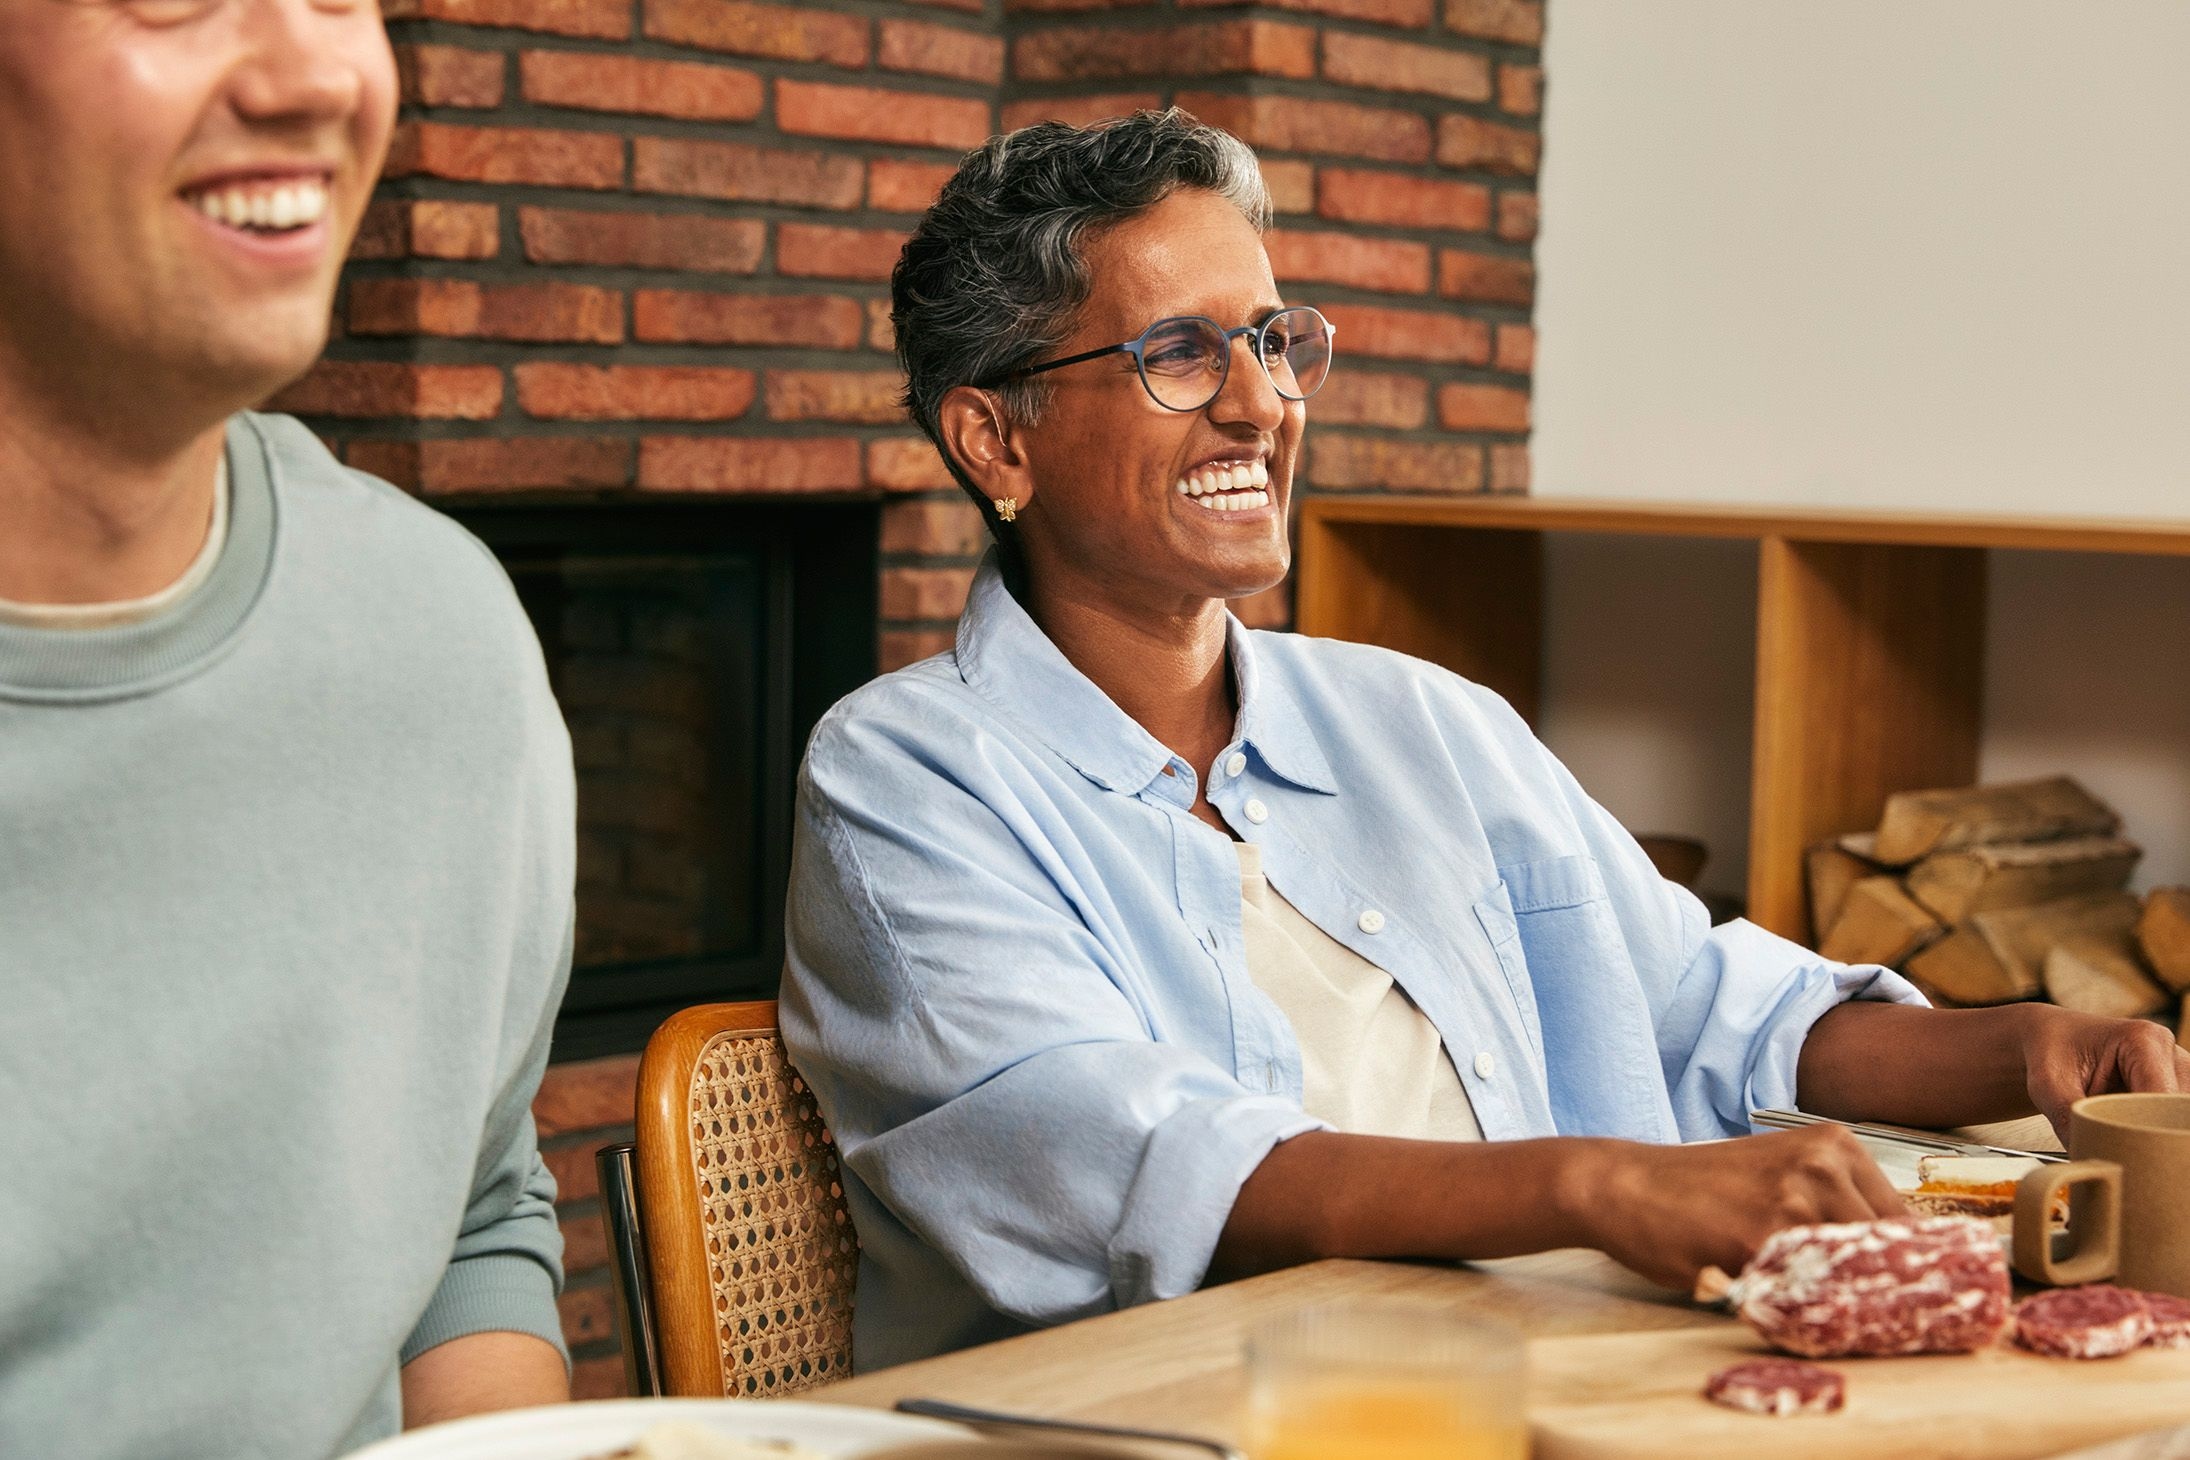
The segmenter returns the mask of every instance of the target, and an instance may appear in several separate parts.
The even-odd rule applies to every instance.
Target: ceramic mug
[[[2020,1274],[2034,1281],[2059,1284],[2089,1282],[2111,1277],[2126,1286],[2190,1298],[2190,1094],[2141,1093],[2087,1097],[2071,1107],[2070,1163],[2046,1165],[2026,1176],[2017,1189],[2013,1263]],[[2066,1253],[2055,1253],[2046,1216],[2064,1186],[2071,1192],[2071,1218]]]

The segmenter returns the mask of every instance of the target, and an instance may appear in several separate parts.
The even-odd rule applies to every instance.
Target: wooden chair
[[[690,1007],[662,1023],[648,1043],[639,1074],[634,1142],[599,1153],[612,1271],[632,1393],[643,1395],[761,1397],[784,1395],[850,1374],[851,1321],[859,1248],[845,1199],[837,1152],[810,1090],[786,1061],[772,1001]]]

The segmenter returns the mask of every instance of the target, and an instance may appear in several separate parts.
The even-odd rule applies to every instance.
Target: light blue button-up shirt
[[[800,780],[781,1028],[840,1145],[863,1252],[855,1319],[855,1365],[871,1369],[1196,1288],[1242,1184],[1275,1144],[1309,1129],[1296,1034],[1244,966],[1238,862],[1224,835],[1191,815],[1198,775],[1073,668],[1008,592],[991,561],[979,573],[952,652],[878,679],[833,708],[814,733]],[[1257,843],[1271,884],[1316,926],[1390,975],[1440,1031],[1488,1140],[1579,1134],[1668,1142],[1742,1133],[1751,1108],[1792,1105],[1799,1048],[1818,1016],[1848,997],[1923,1002],[1886,969],[1838,965],[1742,921],[1713,929],[1697,900],[1665,879],[1499,697],[1440,668],[1378,648],[1247,629],[1233,621],[1228,646],[1241,706],[1234,738],[1214,760],[1207,796],[1238,838]]]

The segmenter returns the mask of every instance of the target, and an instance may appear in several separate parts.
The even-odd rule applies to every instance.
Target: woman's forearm
[[[1946,1127],[2029,1116],[2035,1108],[2028,1088],[2023,1029],[2033,1015],[2028,1006],[1949,1010],[1854,1000],[1828,1011],[1813,1027],[1797,1061],[1797,1100],[1802,1110],[1839,1119],[1884,1121],[1926,1127]]]

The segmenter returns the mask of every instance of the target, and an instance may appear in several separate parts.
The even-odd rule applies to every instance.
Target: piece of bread
[[[2022,1178],[2041,1164],[2036,1158],[2003,1156],[1924,1156],[1918,1162],[1919,1186],[1904,1197],[1911,1210],[1923,1215],[1980,1217],[2002,1225],[2012,1220],[2017,1189]],[[2066,1220],[2065,1192],[2056,1199],[2052,1219],[2057,1223]]]

